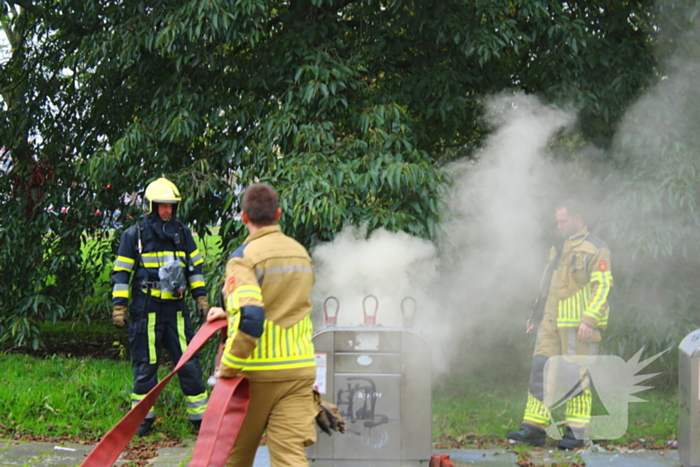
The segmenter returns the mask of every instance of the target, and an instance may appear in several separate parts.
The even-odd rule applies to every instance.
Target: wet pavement
[[[656,451],[637,451],[615,452],[597,450],[594,445],[593,448],[572,453],[553,450],[539,449],[531,451],[529,461],[532,465],[552,467],[583,462],[586,467],[680,467],[678,450]],[[0,440],[0,467],[78,467],[94,446],[68,443],[24,442],[9,440]],[[503,450],[471,449],[469,450],[435,450],[434,454],[448,454],[456,467],[469,466],[492,467],[515,467],[518,459],[514,452]],[[189,462],[194,444],[193,438],[183,441],[183,446],[159,449],[157,456],[149,461],[148,465],[154,467],[186,467]],[[260,447],[253,467],[269,467],[269,459],[266,447]],[[128,461],[120,459],[113,465],[118,466],[126,466]]]

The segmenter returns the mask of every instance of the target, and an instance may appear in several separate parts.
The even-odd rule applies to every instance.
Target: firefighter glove
[[[345,433],[345,421],[337,410],[337,406],[333,404],[323,400],[319,392],[314,389],[314,400],[318,408],[318,412],[316,418],[316,422],[320,429],[330,436],[333,430],[342,434]]]
[[[198,312],[206,319],[210,308],[206,296],[201,296],[196,298],[196,307]]]
[[[126,326],[126,313],[127,307],[123,305],[114,305],[112,315],[112,320],[114,325],[119,328],[122,328]]]

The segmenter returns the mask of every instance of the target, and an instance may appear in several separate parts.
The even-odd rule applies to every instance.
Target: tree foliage
[[[147,3],[140,0],[3,0],[0,15],[13,52],[1,69],[0,141],[12,154],[13,169],[0,179],[2,206],[1,242],[0,267],[7,279],[0,284],[0,332],[19,341],[36,337],[33,320],[60,317],[69,309],[89,315],[85,298],[93,295],[97,276],[109,261],[113,249],[103,248],[95,263],[85,261],[80,252],[87,236],[104,238],[96,208],[108,213],[120,206],[119,194],[142,189],[148,181],[165,174],[179,185],[186,198],[179,213],[201,233],[235,205],[236,187],[260,180],[278,186],[283,200],[285,230],[308,246],[331,239],[346,224],[402,230],[429,239],[436,234],[447,177],[440,167],[447,161],[470,155],[489,130],[479,123],[483,96],[509,89],[520,89],[582,109],[581,132],[601,145],[610,145],[613,126],[654,73],[651,55],[653,15],[650,1],[452,0],[437,2],[425,0],[161,0]],[[231,218],[224,218],[221,231],[226,249],[244,233]],[[46,211],[50,207],[71,207],[67,214],[56,216]]]

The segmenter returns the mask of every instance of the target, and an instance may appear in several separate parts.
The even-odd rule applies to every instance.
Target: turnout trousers
[[[600,331],[594,330],[589,342],[582,343],[577,340],[578,327],[557,327],[555,319],[545,316],[538,330],[536,345],[532,361],[528,397],[523,422],[544,429],[554,422],[552,418],[549,405],[544,404],[547,391],[553,389],[546,387],[545,377],[549,383],[557,380],[558,384],[567,384],[572,381],[578,381],[566,402],[565,415],[565,424],[573,429],[585,430],[590,422],[592,397],[588,381],[583,378],[579,366],[575,364],[550,366],[550,371],[557,371],[552,375],[545,375],[545,365],[552,356],[596,356],[601,338]],[[560,401],[548,401],[553,404]]]
[[[253,465],[256,452],[263,433],[266,429],[271,467],[295,467],[308,466],[305,449],[316,441],[315,417],[318,411],[313,396],[313,379],[284,381],[250,382],[250,402],[248,411],[230,456],[226,464],[227,467],[249,467]]]
[[[139,294],[133,301],[130,309],[131,319],[129,330],[129,338],[134,380],[132,396],[132,406],[136,405],[158,382],[157,371],[163,348],[167,349],[173,363],[177,363],[194,335],[187,306],[184,300],[173,300],[165,301],[150,299],[145,294]],[[192,421],[202,420],[208,401],[207,391],[202,381],[202,373],[197,354],[178,371],[179,384],[185,397],[187,417]],[[154,418],[155,414],[152,408],[146,418]]]

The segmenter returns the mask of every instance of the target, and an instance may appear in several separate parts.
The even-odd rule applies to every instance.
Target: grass
[[[505,433],[520,426],[526,401],[527,379],[506,383],[495,381],[474,381],[464,377],[453,376],[441,378],[433,387],[433,439],[436,447],[470,448],[502,446],[507,444],[504,438]],[[603,446],[626,445],[645,447],[664,446],[668,441],[677,439],[678,421],[678,396],[676,391],[665,391],[652,389],[636,395],[647,402],[629,403],[627,431],[620,439],[599,441]],[[593,400],[593,415],[605,415],[601,402]],[[559,409],[554,411],[553,416],[556,420],[563,420],[563,413]],[[649,386],[655,386],[652,379]]]
[[[128,335],[126,330],[114,328],[109,320],[95,320],[89,324],[82,321],[73,322],[43,323],[40,328],[45,341],[45,348],[40,351],[25,350],[22,354],[0,351],[0,366],[4,374],[0,386],[0,413],[5,414],[0,420],[0,438],[40,438],[52,439],[75,438],[88,441],[101,437],[129,411],[132,386],[132,371],[128,356]],[[176,376],[166,387],[156,403],[158,430],[152,435],[153,439],[194,437],[194,433],[186,417],[183,398]],[[208,376],[213,366],[214,344],[207,344],[200,353],[203,372]],[[173,367],[166,355],[158,373],[161,380]]]
[[[57,357],[39,358],[26,355],[2,355],[5,384],[0,385],[0,410],[5,416],[0,422],[0,437],[20,439],[25,437],[54,439],[67,438],[77,438],[88,441],[103,435],[122,418],[130,407],[131,379],[131,369],[128,362],[108,359],[85,359]],[[156,410],[159,416],[157,433],[151,436],[174,438],[190,437],[195,436],[187,421],[184,409],[184,399],[176,382],[172,381],[166,388],[156,404]]]
[[[54,355],[43,358],[20,354],[0,353],[4,384],[0,384],[0,413],[6,414],[0,421],[0,438],[44,438],[48,439],[75,438],[90,441],[103,435],[122,418],[130,406],[131,366],[127,359],[75,358]],[[467,377],[451,376],[436,380],[433,391],[433,439],[435,448],[474,448],[505,447],[526,453],[527,446],[509,446],[504,439],[505,432],[520,425],[526,394],[526,380],[505,384],[499,381],[471,380]],[[600,443],[604,445],[630,445],[644,447],[663,446],[668,440],[677,439],[677,393],[651,390],[639,395],[650,402],[629,404],[629,420],[627,433],[619,439]],[[156,404],[157,428],[148,438],[155,439],[194,437],[186,418],[183,397],[175,378],[166,388]],[[55,330],[66,338],[66,333],[82,331],[59,328]],[[160,372],[161,379],[172,365],[163,365]],[[97,331],[106,333],[105,343],[113,339],[106,330]],[[203,372],[208,375],[207,364]],[[118,339],[112,343],[120,346]]]

